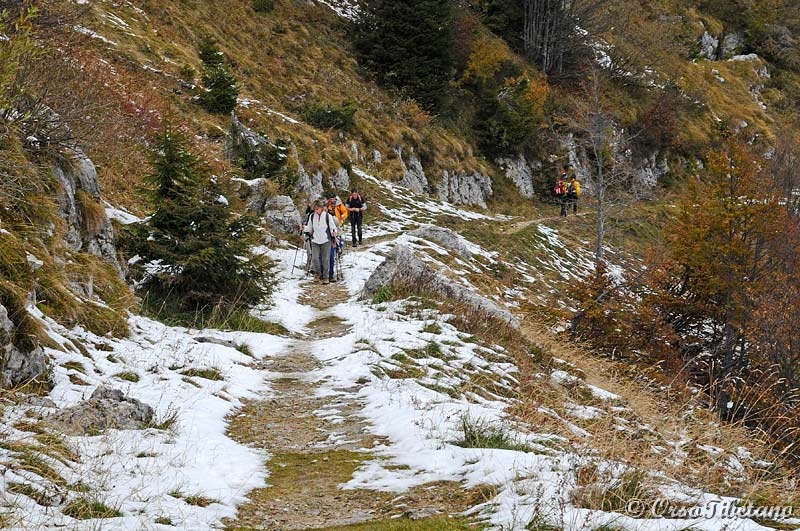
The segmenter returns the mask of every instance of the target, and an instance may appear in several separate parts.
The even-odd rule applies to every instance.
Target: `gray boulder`
[[[247,210],[257,215],[263,214],[268,195],[267,188],[267,180],[263,178],[248,180],[236,178],[231,180],[233,190],[241,200],[245,203]]]
[[[103,431],[107,429],[144,429],[153,421],[153,409],[140,401],[126,396],[119,390],[102,387],[98,387],[93,393],[89,399],[59,412],[49,417],[48,422],[61,431],[68,435],[85,435]]]
[[[0,304],[0,374],[2,378],[0,382],[0,387],[8,389],[25,383],[44,374],[47,368],[45,355],[43,349],[37,345],[31,350],[27,351],[20,348],[13,343],[14,336],[17,327],[10,319],[6,307]]]
[[[264,205],[263,220],[268,227],[288,234],[295,234],[299,232],[299,226],[301,222],[301,216],[290,197],[286,196],[277,196],[266,200]]]
[[[432,225],[426,225],[407,234],[413,236],[434,242],[449,250],[456,252],[462,257],[466,259],[472,258],[473,254],[469,249],[465,239],[453,231],[449,229]]]
[[[400,286],[412,287],[425,292],[436,294],[464,303],[489,317],[497,319],[507,323],[516,328],[520,325],[518,319],[509,312],[490,300],[477,294],[463,286],[449,279],[442,274],[436,271],[416,256],[411,248],[405,245],[396,245],[389,254],[385,260],[370,277],[365,284],[363,294],[364,298],[370,298],[385,287]]]

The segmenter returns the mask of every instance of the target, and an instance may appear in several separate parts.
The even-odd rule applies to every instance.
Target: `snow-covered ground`
[[[0,439],[35,444],[20,423],[79,402],[100,385],[112,386],[154,407],[157,421],[170,425],[166,429],[110,430],[96,436],[67,438],[80,457],[74,464],[47,458],[70,485],[87,485],[88,494],[57,488],[62,504],[86,495],[122,511],[122,517],[98,520],[75,520],[60,513],[58,505],[44,506],[6,488],[10,482],[41,487],[46,481],[15,464],[15,453],[0,444],[0,512],[6,512],[7,529],[133,530],[146,529],[201,530],[218,528],[223,518],[233,517],[250,490],[266,485],[269,448],[258,449],[238,444],[226,435],[226,419],[245,399],[272,396],[267,379],[254,362],[279,355],[290,342],[306,339],[320,365],[311,379],[320,383],[319,394],[344,396],[364,405],[360,414],[381,444],[372,448],[374,458],[366,462],[342,488],[364,488],[395,492],[436,481],[458,481],[466,487],[493,485],[495,496],[468,512],[497,530],[522,530],[535,521],[571,531],[605,528],[640,530],[691,529],[718,531],[768,529],[750,518],[731,516],[734,500],[691,489],[676,478],[661,478],[660,502],[628,500],[626,508],[615,512],[575,507],[573,493],[581,487],[576,471],[590,464],[602,471],[601,482],[610,485],[629,469],[623,463],[603,462],[590,453],[577,451],[565,438],[516,421],[508,413],[513,393],[519,375],[513,359],[498,345],[478,343],[452,325],[447,317],[409,301],[375,303],[360,298],[364,283],[393,245],[404,242],[435,267],[454,267],[452,277],[460,277],[482,266],[448,256],[447,248],[400,232],[392,223],[367,228],[367,241],[377,234],[393,237],[344,256],[344,276],[349,297],[331,310],[349,325],[343,336],[314,340],[309,327],[320,312],[303,302],[302,293],[317,289],[291,263],[303,259],[293,248],[263,250],[275,260],[278,277],[272,306],[258,312],[265,319],[283,325],[294,338],[266,334],[173,328],[142,317],[130,317],[131,336],[124,339],[98,337],[79,328],[68,330],[39,314],[59,348],[49,348],[56,385],[47,401],[35,400],[4,406]],[[559,421],[578,439],[592,440],[579,421],[627,411],[619,395],[586,384],[595,405],[565,404],[566,415],[542,406],[541,412]],[[466,448],[458,445],[465,424],[501,431],[520,449]],[[541,266],[561,270],[566,255],[574,268],[586,259],[562,247],[554,230],[541,226],[538,235],[553,251]],[[558,362],[559,368],[537,374],[543,385],[585,385],[565,362]],[[470,251],[487,259],[500,258],[470,242]],[[202,378],[191,370],[213,369],[221,379]],[[409,377],[389,377],[391,372],[413,364]],[[192,496],[212,501],[204,507],[186,502]],[[493,381],[492,389],[475,389],[474,381]],[[737,457],[728,456],[731,471],[742,466]],[[138,382],[121,378],[120,373],[136,373]],[[329,418],[338,412],[324,408],[317,414]],[[433,203],[422,206],[447,213],[448,209]],[[800,520],[784,519],[782,523],[800,527]],[[683,508],[684,513],[670,515],[669,508]]]

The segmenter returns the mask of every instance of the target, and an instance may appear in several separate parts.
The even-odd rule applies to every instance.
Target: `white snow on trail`
[[[642,531],[693,529],[708,531],[752,531],[769,529],[748,518],[703,517],[689,518],[635,518],[621,512],[575,508],[571,495],[578,486],[575,472],[591,457],[575,452],[563,438],[514,421],[506,412],[512,401],[509,397],[517,382],[517,367],[500,346],[476,344],[436,312],[409,301],[374,303],[359,298],[365,281],[397,240],[439,253],[447,251],[406,235],[354,251],[349,249],[342,262],[349,297],[331,310],[347,323],[350,331],[339,337],[317,340],[309,336],[309,326],[321,312],[302,302],[301,294],[324,289],[303,276],[303,251],[261,249],[276,262],[277,281],[272,305],[255,313],[286,328],[295,339],[266,334],[186,329],[166,326],[143,317],[130,317],[131,337],[123,339],[96,336],[79,328],[68,330],[37,312],[61,350],[50,348],[56,385],[49,396],[59,408],[76,404],[101,385],[111,386],[154,407],[157,421],[175,421],[169,429],[110,430],[96,436],[67,438],[81,456],[78,464],[62,468],[68,481],[88,485],[91,495],[124,513],[120,518],[78,521],[6,489],[8,482],[36,484],[36,479],[5,467],[0,475],[0,506],[13,515],[9,529],[130,530],[134,529],[217,530],[223,518],[232,517],[252,489],[266,485],[269,448],[257,449],[239,444],[227,437],[225,419],[247,398],[281,398],[270,391],[266,377],[253,362],[275,356],[298,338],[306,338],[321,366],[313,371],[321,396],[341,395],[364,406],[359,414],[382,443],[371,449],[373,455],[342,488],[365,488],[398,493],[434,481],[458,481],[466,488],[482,485],[496,486],[496,495],[469,512],[498,531],[524,530],[531,521],[545,521],[566,531],[581,531],[605,526]],[[518,449],[470,448],[459,446],[465,424],[501,430]],[[1,438],[16,441],[27,436],[11,426],[35,412],[47,415],[53,408],[23,404],[4,406]],[[733,500],[689,489],[675,482],[669,498],[696,505]],[[573,385],[580,379],[563,368],[540,377],[559,385]],[[607,415],[604,409],[572,405],[567,409],[576,419]],[[472,376],[491,380],[497,393],[473,389]],[[588,387],[595,399],[619,402],[621,398],[598,387]],[[214,501],[205,507],[185,503],[188,496],[202,496]],[[606,463],[611,478],[626,470],[622,463]],[[118,375],[134,372],[139,381],[127,381]],[[550,267],[558,267],[562,254],[554,253]],[[415,370],[404,377],[396,376],[412,363]],[[201,378],[202,371],[212,371],[219,379]],[[83,354],[72,343],[79,340],[88,348]],[[541,233],[557,247],[557,239],[545,231]],[[493,256],[471,244],[476,255]],[[173,522],[171,526],[155,525],[156,520]],[[330,416],[332,411],[318,411],[319,416]],[[0,447],[0,463],[7,453]]]

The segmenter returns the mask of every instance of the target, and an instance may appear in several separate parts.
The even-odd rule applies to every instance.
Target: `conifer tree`
[[[451,7],[448,0],[414,0],[403,2],[388,0],[366,0],[355,26],[354,37],[354,48],[361,63],[377,74],[383,82],[408,91],[425,109],[438,110],[445,103],[453,69],[453,40]]]
[[[217,45],[216,41],[207,36],[200,43],[198,52],[204,64],[202,76],[202,83],[205,89],[199,96],[198,101],[207,111],[217,114],[229,114],[235,107],[238,95],[237,80],[226,64],[224,55]]]
[[[264,288],[269,266],[263,257],[253,255],[250,249],[255,239],[255,224],[249,217],[234,215],[202,161],[189,151],[187,139],[171,125],[167,125],[154,139],[154,147],[150,154],[152,171],[144,179],[151,187],[151,199],[154,211],[150,218],[130,229],[122,244],[139,256],[148,269],[142,280],[142,286],[149,295],[175,303],[180,309],[202,312],[214,306],[231,307],[244,306],[258,302],[267,294]]]

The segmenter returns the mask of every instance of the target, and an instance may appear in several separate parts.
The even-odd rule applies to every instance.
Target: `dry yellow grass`
[[[798,481],[791,469],[770,452],[765,442],[759,440],[757,434],[741,425],[722,422],[687,389],[658,387],[645,378],[641,369],[624,362],[594,356],[589,347],[555,336],[545,327],[528,321],[522,328],[525,336],[551,355],[570,364],[569,372],[582,376],[585,382],[618,395],[629,410],[622,412],[600,404],[607,414],[588,420],[571,419],[563,408],[566,402],[597,406],[596,400],[580,400],[580,395],[565,396],[565,391],[555,392],[551,389],[540,390],[514,411],[521,418],[571,440],[575,447],[593,451],[598,458],[622,462],[636,469],[663,473],[667,476],[708,491],[774,504],[799,504],[800,498],[791,481]],[[587,441],[577,437],[561,422],[536,410],[537,404],[551,408],[592,435]],[[744,467],[738,474],[732,474],[728,464],[728,458],[736,458]],[[633,430],[620,430],[620,418],[624,419],[623,426]]]

